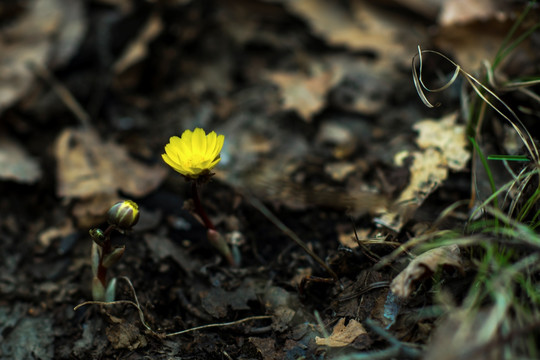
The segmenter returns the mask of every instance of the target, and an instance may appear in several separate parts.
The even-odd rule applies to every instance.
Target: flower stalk
[[[165,147],[165,152],[162,156],[163,160],[176,171],[182,175],[186,180],[191,182],[191,187],[193,199],[193,212],[198,215],[206,228],[208,241],[225,257],[231,266],[239,266],[238,261],[235,260],[226,241],[217,230],[215,226],[203,208],[199,193],[199,186],[209,181],[214,174],[210,171],[221,161],[220,153],[224,143],[224,135],[218,135],[213,131],[208,134],[201,128],[197,128],[193,131],[189,130],[184,131],[181,137],[175,136],[171,137],[168,144]]]
[[[195,213],[199,215],[205,227],[210,230],[216,230],[216,229],[213,223],[208,216],[203,207],[200,199],[199,190],[199,186],[197,182],[196,181],[192,181],[192,192],[194,208]]]

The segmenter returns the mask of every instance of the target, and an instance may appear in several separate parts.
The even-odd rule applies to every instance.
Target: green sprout
[[[124,200],[113,205],[109,210],[107,214],[107,220],[109,225],[104,232],[98,228],[91,229],[89,233],[93,241],[92,245],[91,260],[93,276],[92,285],[92,296],[95,301],[111,302],[115,300],[116,278],[112,278],[109,282],[107,276],[108,269],[119,261],[125,252],[125,246],[113,246],[111,242],[111,233],[115,230],[124,233],[132,228],[138,222],[139,216],[138,204],[130,200]]]

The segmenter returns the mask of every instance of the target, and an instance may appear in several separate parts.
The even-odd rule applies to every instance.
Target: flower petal
[[[178,148],[173,145],[170,143],[165,146],[165,152],[168,156],[170,160],[177,164],[179,164],[182,162],[181,159],[187,157],[181,153]]]
[[[187,174],[185,168],[181,165],[175,162],[166,154],[162,154],[162,157],[164,161],[176,171],[183,175]]]
[[[192,140],[192,149],[193,155],[199,156],[203,156],[206,150],[206,135],[204,130],[200,128],[196,128],[193,133]]]
[[[182,133],[181,138],[181,140],[185,143],[187,147],[191,150],[192,146],[192,144],[193,132],[190,130],[186,130]]]
[[[187,146],[186,141],[182,139],[177,136],[174,136],[170,138],[170,144],[175,148],[177,153],[180,158],[186,157],[190,157],[192,153],[191,148],[191,146]]]
[[[216,143],[217,139],[217,136],[214,130],[207,135],[207,145],[205,155],[205,159],[211,159],[211,156],[215,148]]]
[[[176,171],[189,178],[196,179],[203,174],[209,172],[220,160],[220,152],[224,143],[224,135],[217,135],[214,130],[208,134],[201,128],[195,128],[193,131],[189,130],[185,130],[180,137],[176,136],[171,137],[165,147],[165,152],[162,156],[163,160]]]
[[[221,159],[219,155],[218,156],[214,161],[210,163],[209,168],[209,169],[213,169],[219,162]]]
[[[219,135],[218,137],[217,135],[216,143],[215,147],[212,153],[210,158],[213,160],[217,158],[219,155],[221,151],[224,144],[224,135]]]

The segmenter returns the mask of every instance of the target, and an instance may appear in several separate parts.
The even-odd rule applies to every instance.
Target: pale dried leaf
[[[284,354],[281,352],[283,351],[280,346],[276,351],[275,339],[271,338],[267,338],[249,337],[249,342],[257,349],[257,353],[261,356],[263,360],[274,360],[278,359],[283,358]]]
[[[23,183],[34,183],[40,179],[42,175],[41,169],[38,162],[33,158],[27,154],[24,148],[19,143],[12,139],[5,137],[0,137],[0,179],[7,180],[11,180]]]
[[[103,142],[95,131],[90,129],[84,130],[67,128],[58,137],[55,146],[55,154],[57,161],[57,194],[62,197],[73,198],[88,198],[103,194],[116,194],[118,190],[131,196],[138,197],[144,196],[159,186],[166,175],[166,168],[158,164],[154,166],[145,165],[132,159],[124,148],[111,142]]]
[[[341,2],[322,0],[296,0],[285,3],[290,10],[306,20],[312,28],[314,33],[322,37],[331,45],[348,47],[353,50],[364,51],[372,51],[377,53],[379,58],[385,61],[389,60],[397,62],[410,61],[410,48],[405,40],[409,38],[411,45],[421,42],[413,32],[403,32],[404,26],[410,26],[410,19],[408,25],[397,16],[381,10],[367,1],[357,0],[351,2],[352,11],[348,10]]]
[[[76,219],[77,226],[82,229],[87,229],[105,221],[107,212],[112,205],[121,200],[121,198],[115,193],[102,193],[100,194],[96,194],[88,198],[79,199],[74,205],[72,209],[72,214]]]
[[[31,0],[25,9],[24,13],[9,26],[3,29],[0,38],[0,112],[14,103],[29,89],[33,82],[35,75],[30,65],[35,64],[42,67],[47,67],[48,63],[59,64],[67,60],[73,53],[80,41],[86,25],[81,7],[81,1],[69,0]]]
[[[157,14],[153,14],[147,21],[144,27],[138,35],[129,45],[120,58],[116,62],[114,65],[114,70],[116,74],[121,73],[130,67],[144,59],[148,52],[149,43],[159,35],[164,27],[161,19]]]
[[[286,110],[294,110],[298,112],[304,120],[310,121],[314,115],[324,107],[327,93],[337,82],[339,78],[333,70],[327,70],[311,76],[299,73],[294,73],[276,72],[269,74],[268,78],[273,82],[278,85],[281,91],[284,102],[283,107]]]
[[[474,360],[493,360],[502,358],[502,348],[493,344],[487,345],[500,335],[500,321],[493,326],[491,320],[494,316],[500,319],[507,319],[508,315],[504,310],[501,314],[499,309],[495,305],[473,313],[461,310],[452,311],[448,317],[442,321],[434,333],[431,341],[426,350],[424,360]],[[483,337],[483,333],[489,335]],[[445,348],[445,352],[440,350]]]
[[[467,147],[467,142],[465,130],[465,126],[455,124],[457,115],[451,114],[439,120],[425,120],[417,123],[413,127],[420,132],[416,142],[423,152],[401,153],[396,154],[395,159],[396,164],[401,164],[406,157],[412,157],[410,168],[410,179],[409,184],[402,192],[396,201],[397,207],[377,218],[378,223],[395,231],[399,231],[405,222],[409,220],[416,210],[425,200],[448,176],[449,170],[460,171],[464,169],[470,157]]]
[[[354,342],[359,336],[364,335],[368,335],[361,323],[353,319],[350,320],[346,326],[345,323],[345,318],[341,318],[335,326],[333,330],[331,335],[327,338],[322,338],[317,336],[315,340],[317,345],[333,347],[342,347],[347,346]]]
[[[461,25],[454,24],[441,28],[440,32],[433,38],[435,46],[439,48],[442,53],[451,54],[454,61],[460,65],[465,71],[472,72],[479,69],[484,61],[493,61],[502,43],[509,32],[513,22],[509,21],[502,22],[496,19],[492,19],[488,21],[478,21]],[[522,44],[521,48],[528,46],[528,50],[534,53],[535,45],[526,41]]]
[[[398,206],[383,214],[377,220],[378,223],[397,232],[399,232],[404,223],[408,221],[415,211],[424,201],[448,176],[448,169],[444,166],[445,160],[441,153],[434,148],[429,148],[422,152],[414,152],[408,155],[412,157],[412,163],[409,169],[411,174],[409,184],[402,192],[396,202]]]
[[[464,169],[470,158],[470,153],[467,149],[468,142],[466,136],[466,130],[465,125],[460,125],[456,124],[457,114],[455,113],[446,116],[438,120],[434,120],[428,119],[417,123],[412,127],[419,132],[416,142],[420,148],[425,149],[429,147],[433,147],[440,150],[445,161],[444,165],[455,171],[460,171]]]
[[[62,224],[48,228],[43,231],[39,233],[38,238],[39,243],[43,246],[44,249],[48,248],[54,239],[67,236],[67,235],[71,234],[75,231],[72,220],[66,217]]]
[[[147,344],[147,340],[145,336],[141,333],[139,328],[133,324],[126,321],[121,321],[123,322],[117,324],[113,324],[107,327],[106,332],[107,337],[111,344],[114,349],[126,349],[132,351],[136,349],[145,347]]]
[[[414,288],[414,282],[431,275],[440,267],[450,266],[462,271],[462,264],[458,245],[451,245],[437,248],[427,251],[412,260],[406,268],[395,277],[390,286],[391,291],[397,296],[403,298],[408,298],[411,294]]]
[[[336,162],[334,163],[330,163],[326,164],[324,168],[325,172],[333,179],[337,181],[344,181],[347,177],[356,170],[356,165],[352,163],[346,162]]]
[[[506,19],[507,17],[506,13],[498,8],[499,6],[498,2],[490,0],[445,0],[442,5],[442,9],[439,18],[439,25],[446,26],[459,24],[463,24],[475,21],[485,21],[494,18],[501,21]]]
[[[71,59],[79,48],[85,34],[86,29],[88,25],[87,17],[85,13],[85,5],[82,0],[59,0],[58,4],[62,11],[62,17],[58,32],[55,36],[51,53],[51,57],[48,62],[50,67],[55,68],[65,64]]]

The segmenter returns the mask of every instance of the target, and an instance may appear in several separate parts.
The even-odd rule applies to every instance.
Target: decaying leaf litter
[[[496,2],[448,0],[423,4],[405,0],[390,2],[302,0],[290,1],[196,1],[24,0],[0,8],[0,123],[1,249],[0,276],[0,359],[127,358],[263,359],[464,358],[535,357],[538,319],[536,204],[538,182],[532,156],[514,129],[523,125],[504,110],[509,122],[491,110],[461,78],[444,92],[426,94],[439,108],[429,109],[422,104],[411,79],[411,58],[422,56],[423,80],[431,88],[443,86],[455,69],[435,54],[418,54],[418,46],[445,54],[501,97],[490,98],[498,109],[505,109],[499,98],[518,114],[533,140],[538,138],[534,124],[539,112],[534,77],[538,74],[537,4],[521,19],[527,4],[502,5]],[[202,188],[202,200],[214,224],[239,254],[241,265],[232,268],[206,240],[206,230],[189,211],[189,185],[160,160],[168,138],[197,127],[226,135],[214,180]],[[126,246],[124,257],[111,271],[118,279],[117,304],[76,306],[92,299],[89,229],[103,225],[108,207],[126,197],[140,204],[140,220],[131,234],[113,236],[113,243]],[[490,155],[527,155],[529,162],[491,161],[488,172],[480,158]],[[530,35],[502,56],[498,50],[513,43],[509,36]]]

